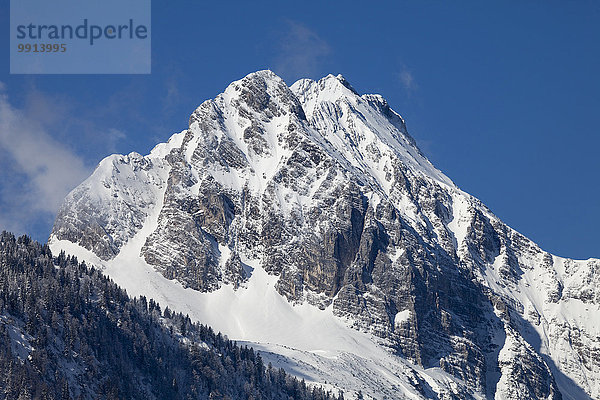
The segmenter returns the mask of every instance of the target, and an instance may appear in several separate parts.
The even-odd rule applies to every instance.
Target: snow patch
[[[394,322],[395,326],[401,325],[406,322],[410,321],[411,317],[411,311],[408,309],[399,312],[395,315]]]
[[[10,341],[11,350],[12,354],[18,358],[22,363],[29,358],[31,353],[35,349],[29,342],[34,339],[22,330],[22,323],[7,314],[0,315],[0,323],[7,331]]]

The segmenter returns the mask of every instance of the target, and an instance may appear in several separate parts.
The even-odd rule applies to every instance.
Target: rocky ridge
[[[271,71],[259,71],[235,82],[214,99],[205,101],[191,115],[188,128],[143,157],[136,153],[106,158],[85,182],[69,194],[56,219],[50,243],[72,242],[94,253],[99,259],[110,262],[133,237],[143,232],[151,215],[156,215],[156,226],[145,236],[138,256],[168,279],[176,279],[182,286],[203,292],[214,292],[224,285],[243,287],[253,272],[244,260],[256,260],[267,273],[277,277],[276,290],[293,304],[308,303],[323,310],[330,309],[352,327],[376,335],[388,349],[422,368],[439,368],[465,385],[453,395],[462,398],[479,394],[491,398],[556,399],[600,396],[599,260],[576,261],[554,257],[500,221],[481,202],[460,190],[425,158],[406,129],[403,119],[378,95],[359,95],[343,77],[330,75],[319,81],[301,80],[289,87]]]

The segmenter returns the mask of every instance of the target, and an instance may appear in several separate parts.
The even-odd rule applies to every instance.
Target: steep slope
[[[359,95],[342,76],[298,81],[290,88],[271,71],[259,71],[231,84],[224,93],[203,103],[191,116],[189,127],[144,157],[134,154],[106,158],[90,178],[69,194],[57,218],[50,242],[53,249],[63,249],[96,264],[133,294],[146,294],[215,327],[236,339],[267,343],[276,354],[286,346],[294,348],[296,360],[310,360],[315,353],[325,366],[329,355],[356,362],[344,363],[349,370],[372,367],[373,384],[363,389],[377,398],[406,396],[484,396],[494,398],[581,398],[600,396],[598,310],[598,260],[578,261],[555,258],[501,222],[478,200],[460,190],[425,158],[407,132],[402,118],[378,95]],[[356,391],[369,378],[343,379],[343,373],[333,383]],[[314,377],[325,376],[326,366]]]
[[[194,324],[185,315],[173,313],[166,307],[163,313],[159,304],[144,297],[130,299],[125,292],[96,270],[63,253],[54,258],[47,246],[31,241],[26,235],[17,239],[4,231],[0,236],[0,351],[0,399],[209,399],[294,399],[331,400],[339,398],[317,387],[308,387],[282,370],[266,366],[261,357],[251,348],[238,346],[206,326]]]

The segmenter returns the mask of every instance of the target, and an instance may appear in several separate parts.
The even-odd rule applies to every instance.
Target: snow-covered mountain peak
[[[393,163],[398,160],[414,171],[427,176],[445,185],[454,186],[450,179],[434,167],[418,148],[415,141],[407,132],[404,120],[401,116],[390,108],[387,102],[382,96],[375,94],[359,95],[341,75],[335,76],[329,75],[317,82],[307,79],[299,80],[290,87],[300,101],[307,118],[312,126],[319,132],[355,166],[371,176],[377,176],[393,169]],[[385,179],[378,179],[379,185],[389,194],[391,182]]]
[[[316,102],[321,102],[325,101],[335,103],[343,99],[350,101],[359,95],[346,79],[341,74],[336,76],[330,74],[325,77],[317,81],[310,79],[301,79],[294,83],[290,88],[303,104],[304,110],[307,115],[312,115],[314,108]]]
[[[293,95],[284,80],[270,70],[262,70],[250,74],[239,80],[232,82],[221,95],[217,96],[217,101],[224,100],[227,105],[236,107],[245,106],[249,111],[260,112],[268,110],[277,115],[277,112],[286,112],[297,113],[298,101]]]
[[[106,157],[88,179],[68,195],[56,219],[50,241],[53,251],[64,249],[97,264],[132,294],[144,294],[223,331],[234,339],[278,343],[262,347],[313,362],[320,375],[342,387],[362,388],[376,398],[403,398],[436,398],[559,399],[561,391],[582,399],[600,396],[600,361],[598,260],[574,261],[552,256],[499,220],[478,200],[460,190],[419,151],[403,120],[379,94],[358,94],[342,76],[329,75],[318,81],[303,79],[290,86],[269,70],[255,72],[229,85],[222,94],[201,104],[190,117],[189,127],[143,157],[136,153]],[[330,377],[333,356],[347,372]],[[358,365],[370,372],[356,374]],[[303,369],[311,377],[315,369]],[[362,343],[357,349],[347,343]]]

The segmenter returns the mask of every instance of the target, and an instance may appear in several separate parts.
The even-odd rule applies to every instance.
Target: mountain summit
[[[59,212],[49,241],[53,251],[64,250],[98,266],[131,294],[148,296],[236,339],[249,342],[276,366],[286,365],[310,382],[322,383],[375,398],[412,398],[583,399],[600,396],[600,260],[576,261],[553,256],[499,220],[482,203],[459,188],[427,160],[408,133],[403,119],[378,95],[359,95],[341,75],[330,75],[318,81],[303,79],[289,86],[271,71],[258,71],[230,84],[222,94],[201,104],[189,118],[189,128],[155,147],[149,155],[111,155],[102,161],[91,176],[68,195]]]

